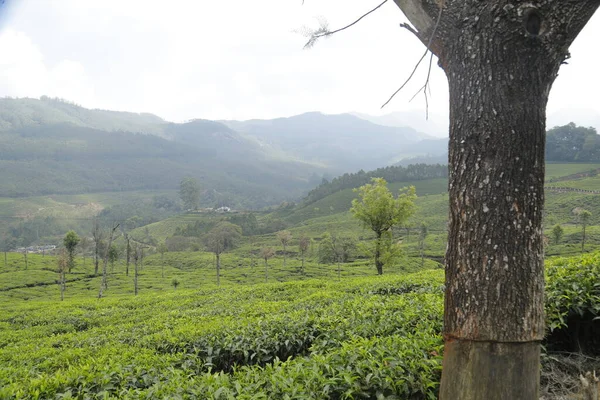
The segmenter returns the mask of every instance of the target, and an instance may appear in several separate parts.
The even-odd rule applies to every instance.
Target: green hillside
[[[60,99],[53,99],[43,95],[40,100],[28,98],[4,98],[0,99],[0,131],[18,130],[22,128],[67,123],[77,126],[106,131],[121,131],[162,135],[161,125],[166,122],[156,115],[145,113],[140,114],[136,113],[122,112],[95,109],[91,110]]]

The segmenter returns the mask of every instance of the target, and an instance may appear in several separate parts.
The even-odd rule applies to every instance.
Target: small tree
[[[134,246],[133,250],[134,270],[134,295],[137,296],[138,292],[138,275],[139,271],[138,267],[138,263],[140,255],[140,251],[139,247],[137,243],[135,243]]]
[[[283,247],[283,267],[287,266],[286,265],[286,248],[287,246],[290,242],[292,238],[292,233],[286,230],[284,230],[277,233],[277,238],[281,243]]]
[[[302,262],[301,267],[301,272],[304,272],[305,262],[305,254],[306,252],[309,248],[311,240],[307,236],[303,235],[302,235],[299,240],[298,247],[299,245],[299,250],[301,254],[301,258]]]
[[[101,255],[104,234],[97,219],[95,219],[92,230],[92,240],[94,244],[94,275],[98,275],[100,255]]]
[[[354,199],[350,210],[355,217],[363,223],[364,227],[371,229],[374,233],[376,237],[374,244],[374,257],[376,269],[379,275],[383,274],[383,262],[381,258],[382,252],[382,240],[384,233],[390,231],[393,226],[404,223],[414,212],[414,202],[416,198],[415,188],[412,185],[409,189],[404,188],[396,199],[387,187],[387,182],[382,178],[373,178],[372,183],[353,190],[359,194],[359,199]]]
[[[125,231],[124,232],[125,247],[126,257],[126,276],[130,275],[129,274],[129,270],[131,255],[132,250],[130,241],[131,241],[129,234]]]
[[[188,178],[183,179],[180,183],[180,192],[179,190],[180,197],[184,204],[184,208],[187,210],[197,210],[199,206],[200,188],[198,182],[193,178]]]
[[[270,247],[262,247],[260,251],[260,256],[265,262],[265,282],[268,282],[268,259],[272,258],[275,254],[274,250]]]
[[[79,237],[75,232],[71,230],[64,236],[63,243],[68,254],[68,271],[70,274],[75,265],[75,254],[76,248],[79,243],[81,239]]]
[[[168,248],[165,243],[161,243],[158,247],[157,249],[158,251],[161,255],[161,277],[164,278],[164,255],[167,251],[168,253]]]
[[[557,224],[553,227],[552,232],[552,234],[554,239],[555,245],[559,244],[559,243],[563,236],[564,232],[564,230],[561,225]]]
[[[237,241],[242,235],[242,231],[239,226],[228,222],[220,222],[205,236],[204,241],[207,250],[215,254],[216,259],[217,281],[217,285],[220,285],[220,255],[224,252],[234,247]]]
[[[421,265],[423,268],[424,264],[424,258],[425,240],[428,235],[428,229],[426,224],[422,223],[420,228],[419,237],[419,244],[421,259]]]
[[[114,272],[114,264],[118,259],[120,255],[119,252],[118,248],[113,244],[110,248],[108,254],[108,259],[111,266],[111,273]]]
[[[176,290],[180,283],[178,279],[174,278],[173,278],[171,283],[175,290]]]
[[[582,245],[581,250],[583,253],[586,237],[586,228],[589,223],[592,214],[587,210],[586,211],[585,209],[580,211],[578,217],[580,222],[582,226]]]
[[[83,258],[83,262],[85,266],[86,264],[86,254],[89,249],[90,245],[90,240],[87,236],[82,236],[79,245],[79,249]]]
[[[102,298],[103,294],[103,290],[108,289],[108,273],[107,269],[109,257],[110,250],[113,244],[115,232],[118,229],[119,225],[118,223],[115,223],[110,231],[109,240],[104,253],[103,271],[101,283],[98,298]]]
[[[69,264],[69,257],[67,251],[63,248],[56,259],[57,265],[57,270],[59,274],[59,282],[61,301],[65,300],[64,299],[64,293],[66,286],[66,282],[65,275],[68,270]]]

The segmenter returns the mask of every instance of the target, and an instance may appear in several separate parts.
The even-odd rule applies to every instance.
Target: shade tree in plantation
[[[167,244],[163,242],[157,247],[157,251],[161,254],[161,278],[164,278],[164,254],[169,251],[168,250]]]
[[[66,287],[66,274],[68,271],[70,258],[66,249],[61,249],[57,257],[56,256],[57,271],[59,275],[59,282],[60,296],[62,302],[64,299],[64,294]]]
[[[197,210],[199,207],[200,191],[200,187],[198,183],[195,178],[185,177],[180,183],[180,187],[179,194],[182,201],[184,205],[184,210]]]
[[[114,272],[114,263],[119,259],[120,253],[118,248],[113,244],[109,249],[108,256],[108,260],[111,266],[111,273]]]
[[[223,220],[216,225],[207,233],[203,239],[206,249],[214,254],[216,259],[217,285],[220,285],[220,272],[221,268],[220,261],[220,257],[222,253],[233,248],[242,235],[242,230],[239,226]]]
[[[97,219],[94,219],[92,230],[92,238],[94,249],[94,275],[98,275],[99,267],[99,263],[101,256],[103,247],[103,243],[104,233]]]
[[[359,198],[352,201],[351,213],[362,223],[364,227],[370,229],[375,235],[375,239],[373,242],[373,250],[375,266],[379,275],[383,274],[383,266],[384,264],[382,259],[383,247],[387,240],[384,236],[386,233],[391,231],[392,227],[403,224],[414,212],[415,209],[414,202],[416,198],[415,188],[413,187],[403,189],[397,197],[394,197],[387,187],[387,182],[382,178],[373,178],[371,183],[362,186],[354,191],[358,193]]]
[[[68,254],[68,271],[70,274],[75,265],[75,254],[77,246],[81,240],[79,236],[73,231],[68,231],[64,238],[63,243],[65,248]]]
[[[582,239],[581,250],[583,253],[585,244],[586,236],[586,228],[592,215],[588,210],[583,209],[578,212],[578,220],[582,227]]]
[[[291,242],[292,238],[292,233],[286,230],[284,230],[276,233],[278,234],[276,234],[278,241],[282,244],[283,250],[283,267],[287,266],[286,265],[286,257],[287,245]]]
[[[425,241],[428,235],[428,228],[426,224],[422,223],[420,227],[419,234],[419,245],[421,260],[421,266],[424,266],[424,259]]]
[[[108,266],[110,251],[113,246],[113,241],[115,238],[116,232],[120,225],[119,223],[113,223],[112,227],[109,234],[109,239],[107,244],[104,250],[103,261],[103,266],[102,277],[99,292],[98,298],[102,298],[104,290],[108,289]]]
[[[552,230],[552,234],[554,241],[555,245],[559,244],[559,243],[562,238],[564,234],[564,230],[560,224],[556,224],[553,228]]]
[[[265,282],[268,282],[268,260],[274,256],[275,255],[275,251],[270,247],[262,247],[260,251],[260,255],[261,259],[263,259],[265,263]]]
[[[305,264],[305,254],[308,250],[310,246],[311,240],[310,238],[304,235],[303,235],[299,238],[298,243],[298,245],[301,256],[301,272],[304,272]]]

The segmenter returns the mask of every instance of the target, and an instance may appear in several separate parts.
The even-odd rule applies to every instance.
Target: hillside
[[[375,124],[350,114],[326,115],[317,112],[313,112],[287,118],[279,118],[271,120],[222,121],[231,128],[255,137],[262,142],[296,155],[305,160],[326,165],[335,174],[364,169],[374,169],[392,164],[407,156],[415,156],[430,153],[438,154],[438,148],[424,140],[430,137],[408,127],[389,127]],[[416,143],[422,143],[419,148]]]
[[[198,119],[183,123],[170,123],[154,115],[87,109],[62,100],[43,97],[39,99],[0,99],[0,178],[4,184],[0,188],[0,197],[19,197],[52,194],[72,194],[117,191],[146,190],[174,190],[184,176],[195,176],[208,194],[203,200],[212,204],[227,204],[235,207],[258,208],[298,198],[320,182],[323,177],[336,175],[344,172],[386,166],[404,157],[427,154],[430,146],[436,154],[440,149],[438,144],[412,129],[380,126],[348,114],[328,115],[313,113],[271,120],[231,121],[222,122]]]
[[[69,102],[58,99],[53,99],[43,96],[40,100],[28,98],[0,98],[0,131],[17,130],[23,128],[67,123],[77,126],[106,131],[120,131],[161,135],[162,131],[161,126],[165,121],[156,115],[150,114],[143,114],[94,109],[90,110]]]

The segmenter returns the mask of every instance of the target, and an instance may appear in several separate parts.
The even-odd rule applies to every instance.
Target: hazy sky
[[[169,120],[180,121],[194,118],[225,119],[269,118],[313,111],[336,113],[355,111],[377,115],[394,111],[417,109],[424,113],[423,97],[408,101],[423,82],[426,67],[411,85],[382,112],[379,107],[409,74],[425,47],[398,25],[406,19],[391,0],[377,12],[351,29],[319,43],[311,50],[303,50],[305,38],[292,31],[304,25],[317,26],[316,17],[325,17],[333,29],[344,25],[376,5],[381,0],[304,0],[259,0],[251,1],[163,0],[9,0],[0,11],[0,96],[37,97],[44,94],[69,99],[87,107],[154,113]],[[548,115],[573,115],[600,120],[600,57],[597,43],[600,38],[600,11],[571,48],[572,58],[562,69],[551,96]],[[447,114],[447,83],[441,70],[434,66],[430,111],[443,117]]]

